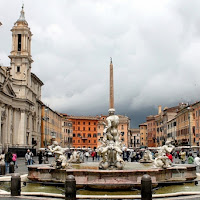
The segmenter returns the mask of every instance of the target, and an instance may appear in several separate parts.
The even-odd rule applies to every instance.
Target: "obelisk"
[[[110,109],[114,109],[114,91],[113,76],[113,68],[112,59],[111,57],[110,64]]]

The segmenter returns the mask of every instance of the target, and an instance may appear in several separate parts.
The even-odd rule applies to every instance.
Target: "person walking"
[[[94,162],[95,155],[96,157],[96,152],[94,151],[92,151],[91,155]]]
[[[180,155],[181,163],[184,164],[185,164],[186,158],[186,152],[183,150],[181,150],[179,154]]]
[[[4,149],[0,155],[0,165],[4,165],[5,163],[5,156]]]
[[[90,156],[88,151],[85,152],[86,161],[88,161],[89,156]]]
[[[9,170],[10,162],[12,162],[12,154],[9,149],[8,151],[5,155],[5,169],[6,173],[9,173]]]
[[[189,164],[193,164],[194,163],[194,159],[191,152],[190,154],[189,152],[188,163]]]
[[[130,154],[131,162],[134,162],[136,154],[134,150],[133,151],[132,150]]]
[[[172,154],[168,153],[166,153],[167,156],[172,163],[173,163],[173,158]]]
[[[18,168],[17,161],[17,154],[14,152],[12,155],[12,160],[14,164],[15,167]]]
[[[28,148],[26,155],[25,153],[25,158],[27,162],[27,165],[32,165],[33,163],[33,154]]]
[[[194,163],[196,166],[196,171],[199,172],[200,160],[199,153],[197,153],[197,155],[194,159]]]
[[[4,149],[0,155],[0,165],[5,165],[5,156]],[[1,171],[2,169],[1,167],[0,169],[0,173],[1,175],[5,173],[6,172]]]
[[[38,155],[38,158],[39,164],[42,164],[43,160],[43,154],[41,150]]]

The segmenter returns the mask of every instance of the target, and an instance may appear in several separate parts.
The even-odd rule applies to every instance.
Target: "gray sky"
[[[125,114],[131,118],[132,127],[137,127],[139,123],[144,122],[147,115],[156,114],[158,105],[165,107],[175,106],[180,102],[190,102],[199,101],[200,81],[200,1],[194,0],[161,0],[82,0],[24,0],[25,17],[33,34],[32,41],[32,57],[34,61],[32,65],[32,70],[44,83],[42,91],[42,101],[56,111],[76,115],[94,115],[107,114],[109,103],[109,67],[110,57],[113,57],[114,71],[115,108],[117,114]],[[0,63],[6,66],[10,65],[9,55],[11,50],[11,34],[10,30],[20,15],[22,0],[0,0],[0,20],[3,24],[0,28]]]

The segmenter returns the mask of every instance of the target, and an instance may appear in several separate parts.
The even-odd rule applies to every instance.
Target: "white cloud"
[[[113,56],[115,89],[115,107],[118,112],[134,117],[134,125],[145,120],[145,115],[152,114],[147,112],[154,110],[158,105],[169,106],[184,101],[193,101],[200,100],[197,93],[200,89],[200,83],[198,75],[200,71],[200,60],[199,56],[200,44],[200,3],[194,0],[189,1],[185,0],[162,0],[144,0],[140,1],[134,0],[113,0],[109,1],[103,0],[87,0],[61,1],[45,0],[41,1],[25,0],[25,16],[33,33],[32,42],[32,55],[34,62],[31,69],[44,83],[42,94],[42,100],[56,110],[62,112],[66,112],[70,114],[91,115],[106,113],[108,108],[109,82],[109,59]],[[0,62],[7,66],[10,62],[8,56],[11,49],[11,34],[10,30],[19,16],[21,7],[21,0],[14,1],[8,0],[0,2],[0,8],[5,8],[0,11],[1,20],[3,24],[0,28],[1,37]]]

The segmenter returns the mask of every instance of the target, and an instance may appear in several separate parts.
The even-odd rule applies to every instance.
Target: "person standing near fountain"
[[[25,158],[27,162],[27,165],[32,165],[33,163],[33,154],[28,148],[26,155],[25,153]]]
[[[193,164],[194,163],[194,159],[191,152],[190,154],[189,152],[188,163],[189,164]]]
[[[183,164],[185,164],[186,158],[186,153],[182,148],[180,152],[181,153],[179,153],[182,165]]]
[[[197,155],[194,160],[194,164],[196,165],[196,171],[199,173],[200,160],[199,153],[197,153]]]

